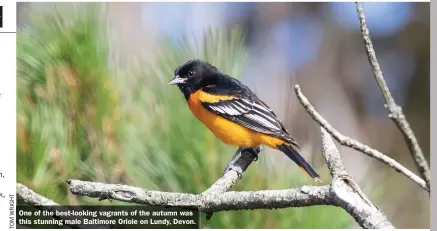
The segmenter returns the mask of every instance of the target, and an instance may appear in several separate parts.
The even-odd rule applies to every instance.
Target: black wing
[[[271,135],[292,143],[296,146],[299,146],[294,139],[289,135],[282,122],[278,120],[276,114],[263,102],[257,98],[255,94],[251,92],[248,88],[243,85],[237,83],[229,89],[228,85],[225,89],[221,89],[220,85],[209,85],[201,90],[207,94],[216,95],[223,95],[223,93],[230,93],[229,90],[232,89],[232,95],[235,96],[231,99],[220,100],[215,102],[205,102],[201,101],[203,106],[208,110],[230,120],[255,131]]]

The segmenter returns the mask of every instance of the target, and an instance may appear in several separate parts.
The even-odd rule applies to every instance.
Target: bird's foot
[[[223,172],[223,176],[227,171],[229,171],[231,166],[234,164],[237,159],[237,158],[240,154],[243,149],[242,147],[239,147],[235,153],[232,158],[226,166]]]
[[[226,167],[224,170],[223,175],[227,172],[232,170],[236,172],[237,174],[239,179],[241,179],[243,174],[243,172],[241,168],[237,166],[234,165],[234,162],[230,162]]]
[[[241,179],[242,177],[243,170],[239,167],[235,166],[234,164],[239,154],[246,151],[253,157],[253,161],[257,161],[259,152],[261,152],[263,148],[261,146],[253,148],[244,148],[240,147],[234,155],[230,162],[227,164],[223,172],[223,175],[227,172],[231,170],[233,170],[237,173],[239,178]]]

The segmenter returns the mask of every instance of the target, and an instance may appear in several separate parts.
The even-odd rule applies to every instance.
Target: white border
[[[0,3],[3,7],[3,28],[0,28],[0,105],[0,168],[3,178],[0,177],[0,193],[5,197],[0,199],[0,230],[10,229],[9,224],[10,218],[13,218],[13,227],[15,227],[16,183],[16,33],[16,2],[2,2]],[[14,213],[10,217],[10,208],[12,208]],[[4,33],[6,32],[13,32],[11,33]]]

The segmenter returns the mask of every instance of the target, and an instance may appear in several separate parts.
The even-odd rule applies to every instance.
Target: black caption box
[[[199,211],[176,208],[170,208],[143,206],[39,206],[38,208],[28,205],[17,205],[17,218],[16,220],[17,228],[48,229],[76,228],[83,229],[178,229],[199,229]]]

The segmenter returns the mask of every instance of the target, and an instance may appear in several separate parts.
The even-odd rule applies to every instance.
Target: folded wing
[[[263,102],[254,95],[249,92],[239,91],[235,91],[234,96],[224,95],[219,95],[220,91],[215,85],[206,87],[199,96],[199,100],[206,109],[223,117],[255,131],[263,133],[277,137],[298,146],[295,140],[289,135],[281,121],[280,122],[274,112]]]

